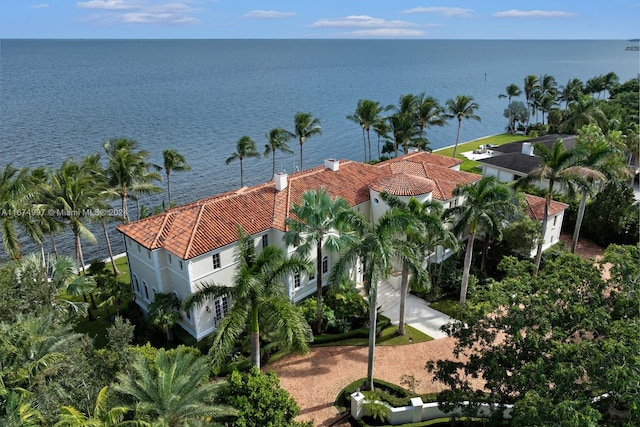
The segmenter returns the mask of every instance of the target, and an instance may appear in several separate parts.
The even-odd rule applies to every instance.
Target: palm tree
[[[619,82],[619,78],[615,72],[609,72],[603,76],[603,85],[604,89],[602,90],[607,91],[608,95],[609,94],[611,93],[611,89],[616,86]]]
[[[106,208],[102,201],[105,187],[104,175],[102,175],[102,169],[99,164],[99,154],[87,156],[79,163],[72,159],[65,160],[59,169],[53,173],[50,184],[46,191],[46,200],[50,203],[48,207],[55,210],[57,220],[68,225],[74,236],[76,258],[80,267],[84,273],[84,259],[82,251],[81,238],[85,239],[92,243],[96,242],[95,236],[87,227],[87,222],[93,219],[91,212],[97,209]]]
[[[99,392],[96,398],[95,407],[92,414],[88,416],[81,411],[71,406],[62,406],[60,411],[59,420],[53,427],[123,427],[128,426],[151,427],[150,423],[139,420],[124,420],[125,416],[130,410],[125,406],[116,406],[109,409],[108,394],[108,386],[104,386]]]
[[[213,400],[224,384],[209,382],[210,365],[205,358],[197,356],[185,349],[179,348],[170,353],[162,349],[157,350],[152,361],[147,361],[143,355],[136,355],[130,371],[119,373],[116,378],[117,382],[112,387],[114,391],[131,399],[130,409],[135,410],[135,418],[150,422],[152,426],[175,427],[198,424],[211,419],[219,419],[236,414],[235,410],[227,406],[216,404]]]
[[[152,324],[159,327],[165,334],[168,341],[172,341],[173,337],[170,329],[181,319],[181,315],[179,311],[181,303],[174,293],[159,293],[154,296],[154,300],[149,306],[149,319]]]
[[[264,157],[268,158],[270,154],[272,157],[272,180],[275,176],[276,164],[276,151],[280,151],[284,153],[293,153],[293,152],[286,143],[296,136],[287,130],[280,128],[273,128],[265,135],[268,141],[265,145]]]
[[[35,407],[32,402],[28,400],[28,392],[25,391],[19,392],[14,391],[10,393],[1,393],[4,401],[0,408],[5,410],[0,412],[0,422],[3,427],[40,427],[45,425],[45,420],[40,411]]]
[[[373,128],[377,135],[377,146],[378,160],[381,156],[380,143],[382,138],[385,142],[389,140],[389,133],[392,131],[388,123],[388,119],[383,117],[379,117],[379,119],[373,124]]]
[[[317,287],[316,298],[316,315],[314,327],[314,332],[318,333],[322,332],[322,322],[323,312],[322,308],[323,274],[323,246],[332,251],[339,251],[345,242],[336,221],[339,214],[342,210],[349,209],[349,203],[341,197],[331,199],[325,188],[317,190],[309,190],[303,193],[300,204],[294,203],[290,210],[291,216],[286,221],[287,230],[284,235],[283,240],[289,245],[295,246],[297,252],[303,256],[308,256],[314,246],[316,254],[316,283]]]
[[[2,230],[3,245],[6,254],[13,259],[20,259],[22,255],[22,247],[16,226],[19,228],[32,227],[29,221],[29,217],[22,214],[31,209],[31,201],[34,191],[31,184],[30,170],[26,168],[18,169],[12,166],[12,164],[7,164],[1,172],[0,179],[0,226]]]
[[[130,221],[127,204],[127,200],[130,194],[148,194],[161,191],[153,182],[161,179],[159,174],[149,171],[150,165],[147,160],[150,153],[144,150],[138,150],[138,144],[135,140],[121,138],[108,140],[104,142],[103,147],[107,155],[108,164],[105,170],[105,174],[109,185],[121,200],[121,212],[125,222]]]
[[[603,129],[607,128],[608,121],[606,116],[600,107],[598,102],[590,95],[583,94],[578,96],[578,99],[569,103],[565,118],[559,127],[560,132],[576,134],[579,129],[588,124],[595,124]]]
[[[353,115],[349,115],[345,118],[359,125],[362,129],[364,153],[364,162],[371,159],[371,153],[370,130],[373,125],[379,120],[380,113],[382,110],[379,102],[366,99],[359,99],[356,109]],[[368,142],[368,158],[367,155],[367,140]],[[367,138],[365,139],[365,132]]]
[[[416,102],[416,116],[419,132],[419,138],[422,142],[421,145],[428,146],[428,141],[424,136],[424,130],[432,127],[433,126],[443,126],[447,123],[444,116],[444,109],[435,98],[431,96],[427,96],[423,93],[418,95]]]
[[[446,108],[449,113],[444,116],[449,119],[457,118],[458,122],[458,127],[456,141],[452,158],[455,157],[459,141],[461,125],[463,119],[472,119],[478,121],[482,120],[474,113],[479,107],[472,97],[464,95],[458,95],[454,100],[450,99],[446,101]]]
[[[522,91],[517,85],[512,83],[507,86],[504,94],[500,94],[497,96],[501,99],[506,98],[508,99],[508,108],[511,113],[510,105],[511,107],[511,101],[513,97],[521,96]],[[509,126],[513,126],[513,121],[511,115],[509,118]],[[509,132],[514,133],[516,129],[510,128]]]
[[[204,305],[212,299],[228,295],[231,300],[231,309],[217,326],[217,333],[211,348],[211,353],[215,367],[220,367],[245,330],[249,329],[251,336],[251,364],[260,368],[260,324],[264,321],[283,333],[286,338],[286,345],[302,352],[307,352],[310,332],[309,327],[299,311],[287,296],[281,281],[291,275],[311,270],[308,262],[295,254],[287,259],[282,249],[269,245],[256,255],[253,239],[238,225],[238,241],[236,249],[237,270],[234,275],[233,286],[227,286],[223,284],[205,283],[182,304],[185,310]]]
[[[533,98],[535,93],[539,91],[540,86],[538,77],[534,75],[529,75],[524,78],[523,86],[525,97],[526,102],[528,110],[528,115],[530,118],[532,114],[531,111],[531,107]]]
[[[565,108],[568,108],[569,103],[578,99],[579,95],[583,94],[584,88],[584,84],[579,78],[575,78],[568,81],[567,85],[561,89],[559,93],[558,100],[565,102]]]
[[[463,306],[466,302],[467,291],[472,259],[474,243],[477,233],[486,232],[500,233],[506,222],[514,216],[519,205],[515,199],[513,190],[493,176],[485,176],[477,182],[458,187],[454,190],[453,195],[464,199],[464,203],[448,209],[445,215],[454,225],[454,232],[460,236],[464,233],[468,233],[467,245],[465,254],[459,303]]]
[[[380,197],[389,206],[407,213],[412,217],[412,222],[405,232],[405,238],[407,242],[415,243],[414,247],[417,251],[416,259],[424,259],[426,251],[433,248],[429,245],[435,241],[440,242],[448,247],[453,248],[458,245],[454,235],[445,226],[442,220],[443,209],[441,203],[432,200],[421,202],[411,196],[407,203],[388,193],[383,192]],[[405,317],[406,301],[409,288],[409,275],[411,266],[405,262],[403,266],[401,281],[398,334],[405,335]],[[420,267],[417,271],[413,271],[414,277],[413,283],[422,285],[426,284],[426,269]]]
[[[414,146],[418,139],[419,131],[416,125],[415,116],[408,114],[397,113],[389,117],[389,123],[395,146],[395,154],[397,158],[399,146],[402,146],[405,154],[407,153],[410,146]]]
[[[240,188],[244,187],[243,178],[243,162],[245,158],[255,158],[261,155],[257,152],[255,143],[250,137],[245,135],[238,140],[236,144],[236,151],[233,152],[230,157],[225,160],[226,164],[228,165],[235,160],[239,160],[240,164],[240,182],[241,180]]]
[[[185,158],[182,154],[175,150],[165,149],[163,152],[163,165],[154,165],[157,170],[164,170],[166,176],[167,182],[167,186],[168,204],[171,205],[171,198],[170,175],[171,171],[179,172],[186,171],[190,171],[191,169]]]
[[[303,145],[306,140],[313,136],[321,134],[321,128],[319,119],[312,117],[311,113],[298,112],[294,118],[294,131],[293,133],[298,140],[300,145],[300,169],[303,170]]]
[[[360,214],[351,210],[343,210],[338,221],[348,225],[356,236],[343,251],[331,274],[330,283],[340,283],[351,274],[358,260],[363,267],[363,280],[369,303],[369,342],[367,380],[367,388],[373,390],[375,348],[377,329],[377,290],[379,281],[388,277],[393,266],[393,260],[398,259],[409,264],[416,272],[420,267],[423,260],[416,257],[416,251],[409,246],[406,240],[397,238],[413,223],[413,218],[405,212],[391,208],[375,224],[371,224]]]
[[[546,198],[542,226],[542,238],[538,239],[537,252],[536,251],[534,274],[538,272],[540,265],[543,245],[547,230],[548,224],[549,209],[551,202],[553,189],[556,183],[563,183],[567,185],[571,185],[580,171],[580,167],[576,166],[578,159],[575,149],[567,150],[563,143],[559,138],[550,149],[543,144],[537,142],[534,146],[539,158],[541,162],[540,166],[531,171],[528,175],[522,178],[518,181],[518,185],[525,184],[538,180],[548,180],[548,186],[546,192]]]
[[[619,148],[622,144],[621,132],[610,132],[606,137],[596,125],[589,125],[580,129],[575,150],[578,158],[576,162],[580,167],[572,168],[577,174],[577,180],[582,193],[572,240],[572,253],[576,252],[578,244],[580,230],[585,210],[587,197],[593,188],[593,183],[598,180],[626,178],[629,171],[626,166],[623,154]]]

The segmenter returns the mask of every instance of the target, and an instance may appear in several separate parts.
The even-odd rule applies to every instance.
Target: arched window
[[[138,293],[140,293],[140,287],[138,278],[135,274],[133,275],[135,291]]]
[[[329,269],[329,263],[328,256],[324,256],[322,260],[322,271],[323,275],[328,273]]]
[[[149,294],[147,285],[145,281],[143,281],[143,285],[145,294],[145,297],[148,301],[149,299]]]

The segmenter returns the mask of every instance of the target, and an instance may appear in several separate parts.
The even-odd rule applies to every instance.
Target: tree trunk
[[[240,158],[240,168],[241,182],[240,186],[241,188],[244,187],[243,180],[243,160],[244,159]]]
[[[406,303],[408,291],[408,287],[409,266],[405,263],[403,263],[403,267],[401,279],[401,292],[400,297],[399,316],[398,331],[398,335],[405,335],[405,317]]]
[[[579,234],[585,211],[587,195],[587,189],[583,190],[578,212],[577,215],[576,223],[573,235],[572,242],[572,253],[575,253],[577,249],[579,238]]]
[[[130,221],[128,213],[127,204],[127,193],[126,188],[121,188],[121,205],[122,213],[124,220],[125,223],[128,223]]]
[[[365,135],[365,130],[363,126],[362,129],[363,144],[364,158],[363,163],[366,163],[367,159],[367,151]]]
[[[474,241],[475,239],[475,232],[469,234],[465,256],[464,260],[463,273],[461,287],[459,303],[462,307],[466,302],[467,291],[469,278],[472,259]]]
[[[299,142],[300,144],[300,170],[303,170],[303,141],[301,138]]]
[[[317,257],[316,268],[316,282],[317,286],[316,299],[316,315],[314,328],[314,332],[318,333],[318,334],[322,332],[323,309],[322,304],[323,301],[322,290],[323,285],[322,280],[322,240],[318,241],[320,242],[316,242],[316,253]]]
[[[272,180],[275,179],[276,160],[275,155],[275,150],[272,150]]]
[[[58,254],[57,247],[55,241],[55,239],[53,233],[50,233],[49,235],[53,250],[55,258],[58,258]]]
[[[260,361],[261,357],[260,352],[260,338],[258,318],[258,309],[257,302],[253,301],[250,315],[251,329],[251,364],[259,369],[260,369]]]
[[[548,216],[549,208],[551,197],[551,189],[547,194],[544,211],[542,226],[542,236],[538,243],[533,274],[535,276],[536,276],[540,268],[542,252],[543,252],[543,246],[548,226]]]
[[[370,283],[369,294],[369,308],[370,312],[369,339],[368,360],[367,371],[367,380],[366,389],[373,391],[374,389],[374,385],[373,381],[374,377],[374,363],[376,339],[377,319],[377,284]]]
[[[377,143],[377,150],[378,158],[379,160],[381,156],[380,149],[380,137],[378,134]]]
[[[489,233],[485,233],[485,237],[484,237],[482,254],[481,261],[481,271],[482,273],[486,273],[486,260],[488,252],[488,249],[490,241],[490,237]]]
[[[368,129],[367,130],[368,151],[369,155],[368,159],[369,161],[373,160],[371,158],[371,147],[370,134]]]
[[[170,179],[170,173],[167,169],[166,173],[167,179],[167,184],[168,202],[169,207],[171,204],[171,198]]]
[[[111,264],[112,264],[113,272],[114,276],[118,276],[119,274],[113,255],[109,237],[108,234],[105,221],[103,220],[101,221],[105,238],[107,245],[109,255]]]
[[[461,127],[461,119],[459,119],[458,127],[457,131],[457,135],[454,149],[452,157],[455,158],[458,146],[460,133]]]

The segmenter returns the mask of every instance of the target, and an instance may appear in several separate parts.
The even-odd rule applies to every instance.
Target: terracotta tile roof
[[[400,196],[416,196],[431,193],[436,189],[436,185],[433,180],[414,175],[400,174],[394,174],[389,176],[382,176],[376,179],[370,184],[370,188],[376,191],[381,192],[385,191],[393,195]]]
[[[527,209],[526,214],[531,218],[540,221],[544,218],[545,198],[540,197],[528,194],[526,194]],[[552,200],[549,209],[549,215],[554,215],[568,208],[569,205],[556,201]]]
[[[346,199],[351,207],[369,201],[369,186],[377,179],[383,179],[397,173],[415,175],[404,178],[406,183],[431,183],[433,187],[433,197],[440,200],[451,199],[453,189],[459,184],[465,184],[479,180],[482,176],[448,169],[461,161],[430,153],[419,152],[410,154],[375,165],[371,165],[345,160],[340,161],[338,171],[332,171],[321,166],[289,175],[286,188],[281,191],[276,191],[274,181],[217,195],[175,208],[151,217],[118,226],[117,230],[148,249],[163,248],[182,259],[190,259],[235,242],[237,237],[236,224],[241,225],[249,234],[257,234],[271,229],[284,230],[291,205],[299,202],[305,190],[324,187],[332,197],[340,196]]]

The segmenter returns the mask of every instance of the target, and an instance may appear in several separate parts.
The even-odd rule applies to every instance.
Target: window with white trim
[[[216,323],[220,321],[229,311],[229,295],[223,295],[223,296],[216,298],[214,301],[215,319]]]
[[[138,278],[134,273],[133,277],[134,281],[135,291],[138,293],[140,293],[140,287]]]
[[[148,301],[149,299],[149,294],[147,285],[145,281],[143,281],[143,285],[145,294],[145,297]]]
[[[220,254],[218,253],[212,255],[213,268],[214,270],[222,268],[221,267],[221,265]]]
[[[171,254],[168,254],[168,263],[171,264],[172,264],[172,258]]]
[[[316,272],[315,266],[312,271],[309,275],[309,281],[315,280]]]
[[[261,236],[262,246],[263,249],[267,247],[269,245],[268,236],[269,235],[265,234]]]
[[[295,274],[293,279],[294,281],[294,289],[296,290],[300,288],[301,284],[301,279],[300,274]]]
[[[328,256],[324,256],[322,260],[322,271],[323,275],[328,273],[329,269],[329,265]]]

